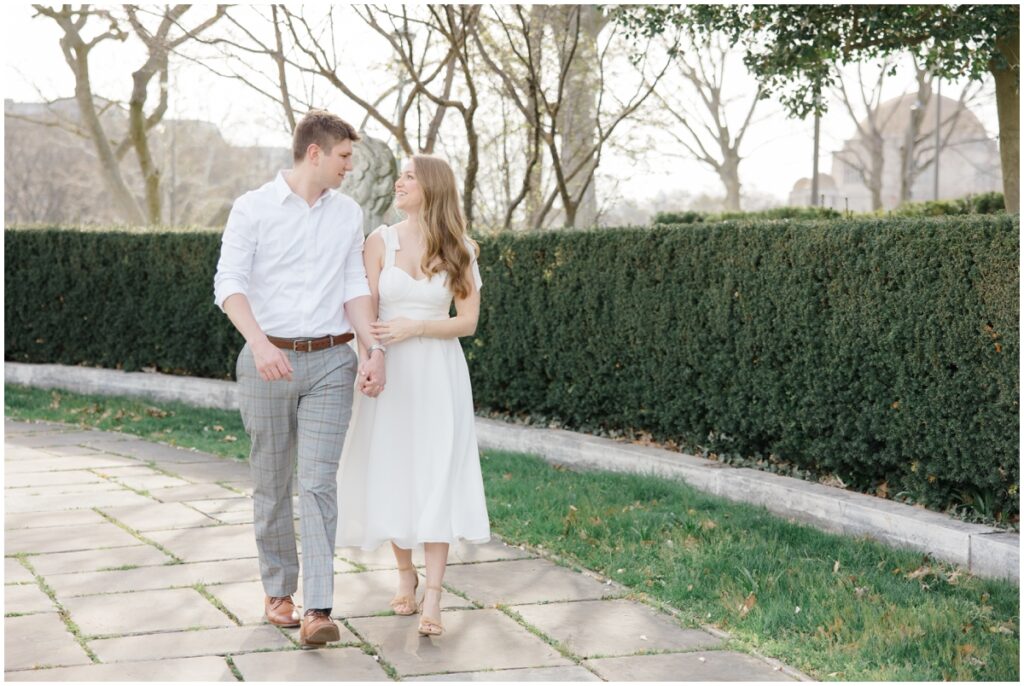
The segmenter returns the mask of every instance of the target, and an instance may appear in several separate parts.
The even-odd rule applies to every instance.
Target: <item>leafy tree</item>
[[[657,35],[672,27],[683,27],[701,35],[721,31],[746,50],[745,63],[759,81],[765,96],[776,95],[791,114],[801,117],[827,106],[819,96],[823,88],[834,85],[842,65],[879,59],[898,52],[909,51],[929,70],[945,79],[980,79],[989,72],[995,80],[1004,191],[1008,211],[1019,212],[1019,6],[1014,5],[717,5],[617,7],[613,15],[635,37]]]

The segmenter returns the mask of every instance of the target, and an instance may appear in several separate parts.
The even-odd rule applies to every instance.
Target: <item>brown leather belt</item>
[[[330,335],[319,338],[282,338],[270,336],[267,337],[272,344],[282,349],[291,350],[298,352],[312,352],[321,350],[347,343],[354,338],[353,332],[339,335]]]

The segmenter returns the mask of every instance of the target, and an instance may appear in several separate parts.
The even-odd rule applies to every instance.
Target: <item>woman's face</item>
[[[395,184],[395,206],[407,214],[413,213],[419,209],[423,201],[423,194],[420,186],[416,178],[414,165],[412,161],[408,161],[403,167]]]

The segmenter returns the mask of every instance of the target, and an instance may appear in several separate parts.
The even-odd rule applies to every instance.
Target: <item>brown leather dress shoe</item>
[[[323,610],[309,609],[302,618],[300,632],[300,645],[305,648],[315,648],[323,646],[328,642],[340,640],[340,632],[337,626],[331,619],[329,614]]]
[[[265,614],[267,621],[276,626],[289,628],[300,627],[300,618],[293,602],[291,596],[277,597],[265,596]]]

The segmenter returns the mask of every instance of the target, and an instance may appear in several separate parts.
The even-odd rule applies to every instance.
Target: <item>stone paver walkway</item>
[[[767,661],[725,649],[723,641],[706,632],[683,627],[673,617],[624,597],[622,587],[566,568],[498,540],[483,546],[453,547],[443,597],[444,637],[419,638],[416,617],[400,617],[386,612],[398,578],[388,546],[371,553],[350,549],[337,550],[334,616],[343,624],[341,641],[322,650],[299,650],[296,630],[280,630],[264,622],[246,463],[142,441],[128,435],[6,420],[5,425],[4,677],[10,681],[339,681],[431,680],[446,681],[631,681],[794,680],[797,673]]]

